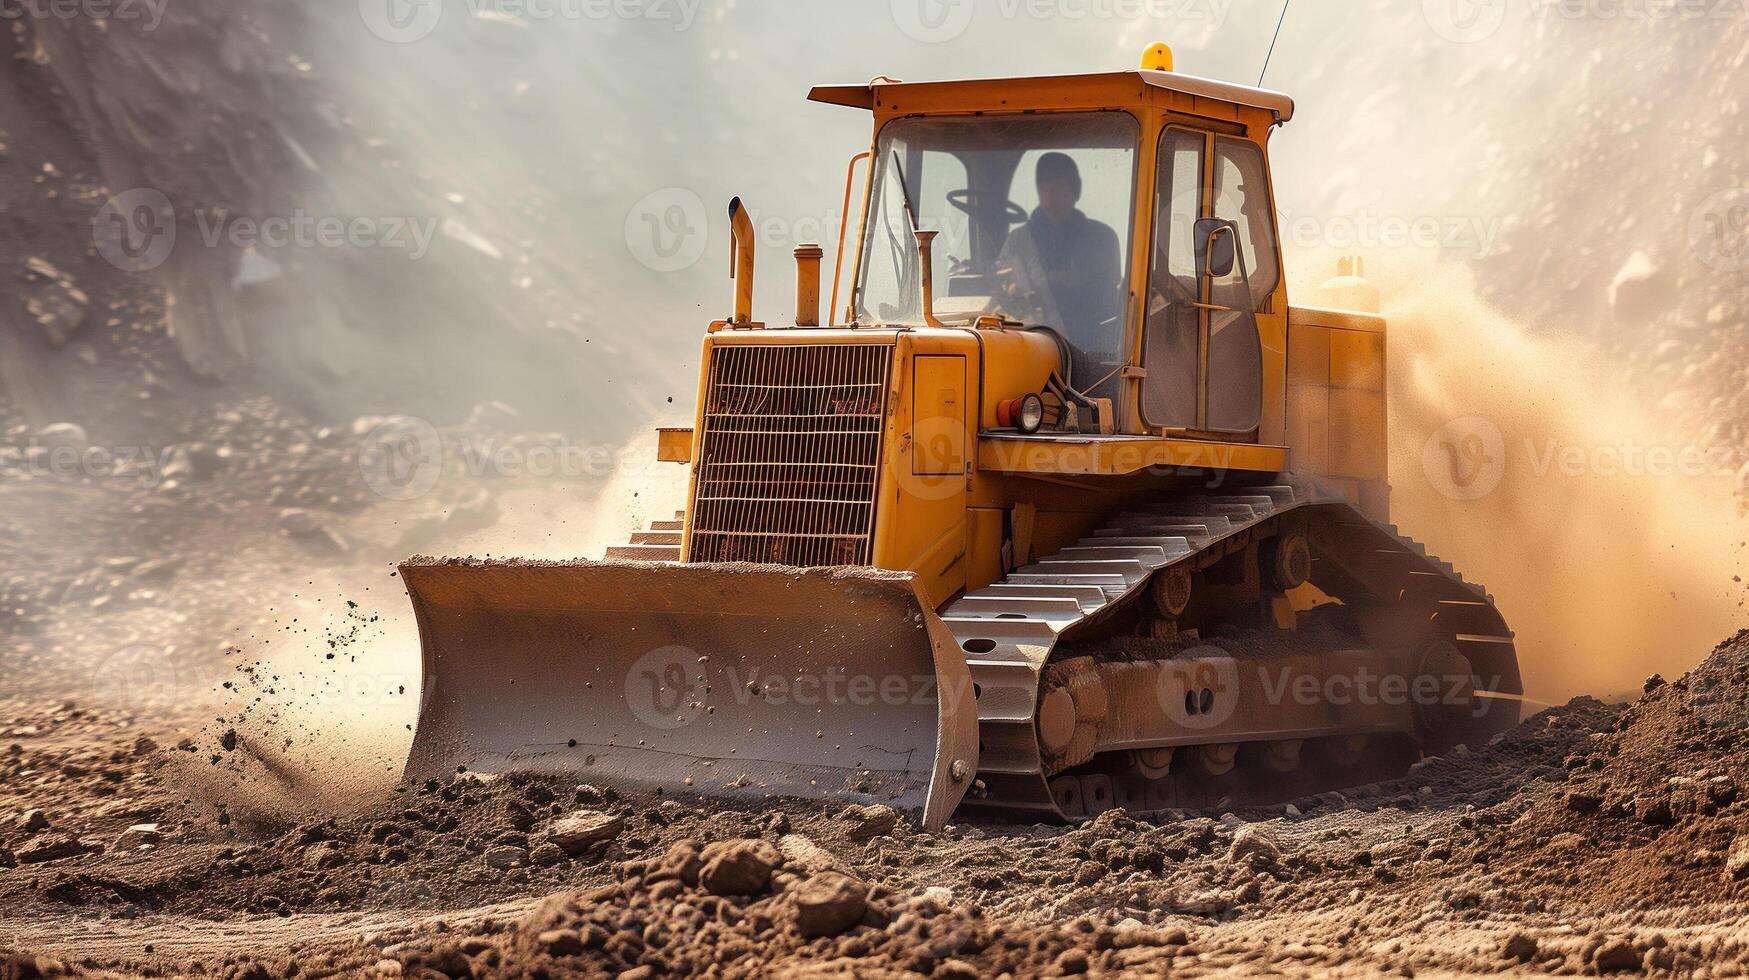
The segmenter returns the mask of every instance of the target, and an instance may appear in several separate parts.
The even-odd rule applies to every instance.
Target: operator
[[[1082,180],[1075,160],[1062,152],[1049,152],[1040,157],[1035,170],[1039,204],[1026,223],[1010,235],[997,265],[1013,272],[1008,285],[1011,302],[1003,305],[1023,319],[1026,306],[1043,323],[1057,328],[1074,349],[1096,362],[1115,363],[1122,332],[1103,325],[1121,314],[1122,289],[1121,250],[1118,236],[1109,226],[1087,217],[1077,206],[1082,194]]]

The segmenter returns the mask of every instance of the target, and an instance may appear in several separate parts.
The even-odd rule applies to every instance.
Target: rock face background
[[[741,193],[756,210],[762,238],[761,314],[779,319],[789,296],[789,246],[805,240],[835,246],[844,161],[868,139],[862,116],[801,101],[810,82],[1125,67],[1148,38],[1174,42],[1184,71],[1244,81],[1255,75],[1276,11],[1190,3],[1141,21],[977,12],[962,31],[922,44],[884,7],[822,15],[803,4],[653,3],[640,18],[552,17],[452,4],[428,37],[397,44],[371,33],[355,4],[246,1],[223,7],[133,5],[111,18],[8,17],[7,104],[0,107],[0,260],[8,287],[0,313],[0,411],[14,424],[81,423],[103,441],[188,425],[217,391],[263,394],[330,425],[368,414],[410,414],[454,425],[480,402],[503,400],[534,423],[616,444],[656,420],[683,419],[698,334],[726,296],[726,198]],[[1703,438],[1740,443],[1744,241],[1745,123],[1739,84],[1749,44],[1729,4],[1651,16],[1604,15],[1604,5],[1507,3],[1494,30],[1460,36],[1414,5],[1377,2],[1290,13],[1267,80],[1297,96],[1300,115],[1275,140],[1278,199],[1299,276],[1312,285],[1331,274],[1335,254],[1371,249],[1379,262],[1419,255],[1474,268],[1479,293],[1532,332],[1576,335],[1623,362]],[[274,219],[369,222],[372,244],[247,246],[249,228]],[[112,262],[128,228],[175,248]],[[1406,242],[1390,235],[1391,223],[1435,228]],[[760,53],[769,49],[794,52],[780,68]],[[1044,31],[1053,45],[1019,59]],[[645,243],[673,223],[678,239]]]
[[[220,392],[270,395],[291,410],[331,422],[389,409],[459,423],[473,405],[511,391],[531,418],[575,422],[609,406],[598,386],[558,366],[590,363],[585,326],[594,327],[587,274],[531,276],[538,225],[558,215],[539,206],[540,191],[521,179],[484,180],[497,194],[481,201],[411,144],[392,98],[359,105],[335,90],[333,76],[307,59],[342,61],[359,53],[322,41],[323,30],[346,38],[324,6],[244,3],[218,10],[170,4],[159,21],[9,18],[8,103],[0,112],[7,219],[0,233],[9,289],[0,314],[0,379],[9,417],[35,427],[73,421],[109,438],[144,438],[186,425]],[[366,222],[360,235],[321,237],[354,221]],[[630,424],[610,425],[604,435],[622,439]],[[646,398],[654,394],[626,392],[617,407]]]

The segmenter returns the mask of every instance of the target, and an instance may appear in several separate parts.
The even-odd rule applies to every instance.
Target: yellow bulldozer
[[[754,321],[755,234],[745,208],[732,203],[734,310],[706,333],[694,428],[662,431],[660,457],[688,466],[688,506],[598,561],[552,562],[416,558],[401,566],[423,640],[422,704],[408,776],[533,769],[666,794],[888,802],[931,828],[972,809],[1032,820],[1278,800],[1395,770],[1421,755],[1482,742],[1518,721],[1522,690],[1512,634],[1488,594],[1388,524],[1385,324],[1376,314],[1290,306],[1270,181],[1269,135],[1295,111],[1287,95],[1174,72],[1169,49],[1156,45],[1138,70],[1072,76],[816,87],[811,100],[873,113],[872,148],[851,161],[844,210],[861,201],[843,299],[835,272],[828,317],[820,322],[822,248],[798,247],[795,323]]]

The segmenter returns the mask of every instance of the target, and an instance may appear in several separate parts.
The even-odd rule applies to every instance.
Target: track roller
[[[1333,763],[1344,768],[1356,765],[1364,758],[1368,747],[1369,739],[1367,735],[1352,735],[1325,740],[1325,750],[1328,757]]]
[[[1176,753],[1173,747],[1134,750],[1131,754],[1131,760],[1134,767],[1146,779],[1163,779],[1169,775]]]
[[[1235,743],[1204,744],[1196,748],[1195,760],[1200,771],[1207,776],[1222,776],[1231,772],[1236,766],[1239,745]]]
[[[1185,612],[1191,599],[1193,586],[1193,575],[1190,569],[1176,564],[1155,577],[1153,595],[1157,611],[1164,617],[1175,620]]]
[[[1270,771],[1282,774],[1294,772],[1300,769],[1304,740],[1294,739],[1265,742],[1262,758]]]

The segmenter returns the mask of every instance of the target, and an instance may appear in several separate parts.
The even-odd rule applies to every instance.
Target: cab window
[[[1280,278],[1262,154],[1253,143],[1212,136],[1202,131],[1172,127],[1162,133],[1157,177],[1152,266],[1144,326],[1144,361],[1147,371],[1142,400],[1143,419],[1152,426],[1243,437],[1255,431],[1261,419],[1262,352],[1255,311],[1266,301]],[[1241,260],[1217,275],[1196,252],[1197,223],[1206,217],[1230,223]]]
[[[1130,295],[1126,275],[1133,222],[1139,123],[1129,113],[1106,111],[1026,115],[899,119],[884,127],[877,141],[873,184],[855,312],[859,323],[921,324],[918,254],[910,225],[941,232],[933,252],[936,316],[947,323],[965,323],[984,313],[1005,314],[1031,327],[1050,328],[1062,338],[1070,354],[1064,372],[1071,385],[1096,398],[1118,396]]]
[[[1161,141],[1155,224],[1155,247],[1144,330],[1145,362],[1149,371],[1143,391],[1143,416],[1148,422],[1163,427],[1193,429],[1199,426],[1201,359],[1201,321],[1196,304],[1200,298],[1194,242],[1194,224],[1201,215],[1205,135],[1188,130],[1168,128]]]
[[[1214,178],[1214,216],[1236,222],[1238,227],[1240,248],[1250,280],[1253,309],[1262,310],[1279,283],[1280,271],[1266,165],[1261,149],[1250,141],[1218,136]]]

